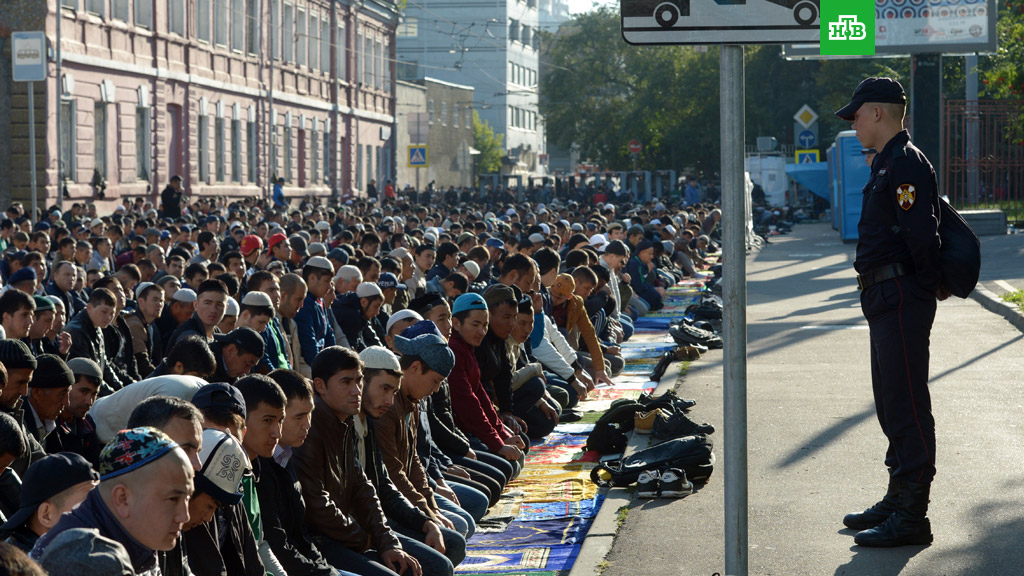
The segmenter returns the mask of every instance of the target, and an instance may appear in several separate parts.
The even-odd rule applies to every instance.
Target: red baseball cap
[[[276,245],[282,242],[288,240],[284,233],[277,233],[272,235],[268,239],[267,244],[268,250],[272,250]]]
[[[263,243],[261,238],[255,235],[248,235],[243,238],[240,247],[240,252],[244,255],[249,255],[256,251],[261,250]]]

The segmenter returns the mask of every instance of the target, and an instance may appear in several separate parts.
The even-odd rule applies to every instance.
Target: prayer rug
[[[466,558],[455,570],[460,573],[473,573],[488,574],[501,573],[507,575],[522,572],[532,575],[540,573],[554,574],[550,571],[567,570],[571,568],[580,550],[580,545],[560,545],[545,547],[521,547],[517,548],[505,547],[490,549],[468,549]]]
[[[558,465],[533,465],[525,467],[517,479],[509,483],[510,487],[523,491],[524,497],[523,502],[571,502],[593,498],[597,492],[597,487],[590,479],[590,470],[595,465],[591,463],[571,463]]]
[[[595,517],[605,498],[605,495],[598,495],[591,499],[574,502],[528,503],[524,503],[515,522],[532,522],[572,517],[589,518]]]
[[[497,548],[531,546],[550,546],[580,543],[588,530],[592,520],[577,517],[564,516],[552,519],[524,522],[518,520],[514,522],[502,533],[491,533],[475,534],[467,543],[468,548]]]

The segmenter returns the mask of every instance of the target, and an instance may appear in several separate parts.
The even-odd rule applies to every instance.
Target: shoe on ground
[[[660,497],[681,498],[690,495],[693,491],[693,484],[686,478],[685,474],[682,470],[675,468],[671,468],[660,474],[659,487]]]
[[[653,410],[641,412],[637,412],[634,417],[634,432],[641,434],[651,434],[655,420],[656,420],[662,412],[658,409],[653,409]]]
[[[659,491],[659,483],[660,475],[658,470],[649,470],[641,473],[637,482],[637,495],[641,498],[657,498]]]
[[[656,419],[652,430],[652,434],[656,439],[665,440],[701,434],[709,435],[715,432],[715,428],[711,424],[705,423],[697,423],[690,419],[682,411],[677,411],[667,417],[660,417]]]
[[[648,411],[654,408],[660,408],[669,414],[678,411],[687,411],[691,408],[696,405],[696,400],[690,399],[685,399],[678,396],[674,390],[669,390],[657,398],[648,394],[643,394],[637,401],[646,406]]]
[[[850,529],[861,531],[877,527],[887,520],[897,510],[898,498],[898,483],[890,475],[887,491],[882,500],[862,512],[847,514],[843,519],[843,524]]]
[[[676,360],[694,361],[700,359],[701,353],[697,347],[690,345],[686,346],[678,346],[674,351],[674,355]]]
[[[561,414],[559,418],[559,422],[566,423],[577,422],[583,418],[583,414],[580,410],[574,409],[564,409]]]
[[[659,382],[664,375],[668,368],[675,359],[673,352],[665,352],[660,358],[654,370],[650,373],[649,377],[652,382]]]

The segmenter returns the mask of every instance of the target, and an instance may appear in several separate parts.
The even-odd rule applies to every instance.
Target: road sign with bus
[[[623,38],[631,44],[757,44],[793,42],[817,42],[819,37],[820,0],[621,0],[621,23]]]

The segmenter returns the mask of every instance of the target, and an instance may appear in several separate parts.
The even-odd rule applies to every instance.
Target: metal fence
[[[943,192],[957,209],[1002,209],[1010,223],[1024,223],[1024,101],[1000,100],[946,100],[944,108],[944,173],[942,179]]]

